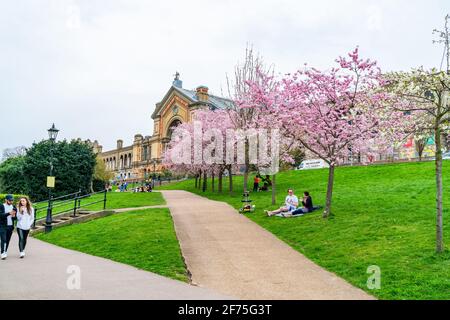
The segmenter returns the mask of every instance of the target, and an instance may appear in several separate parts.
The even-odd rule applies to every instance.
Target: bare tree
[[[10,148],[3,150],[2,161],[8,160],[7,159],[25,155],[27,150],[25,146],[17,146],[19,147]]]
[[[247,130],[253,128],[258,128],[258,109],[249,107],[247,106],[250,88],[249,83],[257,83],[262,80],[262,74],[273,74],[273,67],[265,67],[263,60],[259,54],[255,54],[252,47],[246,47],[245,58],[243,63],[238,63],[235,67],[233,80],[226,76],[227,84],[228,96],[234,103],[229,108],[230,118],[235,128],[238,129]],[[244,181],[244,191],[248,191],[248,179],[250,166],[249,159],[249,142],[247,137],[245,137],[245,148]]]

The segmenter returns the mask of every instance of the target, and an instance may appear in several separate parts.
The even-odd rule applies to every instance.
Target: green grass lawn
[[[107,209],[134,208],[158,205],[164,205],[165,201],[161,194],[157,192],[146,193],[118,192],[109,192],[107,195]],[[103,202],[92,205],[91,206],[83,207],[88,204],[102,200],[105,194],[101,193],[81,200],[81,209],[94,211],[103,209]],[[55,202],[54,214],[64,211],[73,209],[74,205],[74,201],[70,201],[70,202],[61,206],[57,206],[59,202]],[[46,214],[46,203],[39,205],[37,212],[37,218],[43,218]]]
[[[336,175],[333,202],[333,216],[325,221],[321,216],[321,211],[297,218],[287,219],[265,216],[263,210],[273,208],[270,193],[252,193],[251,198],[258,209],[248,217],[320,265],[344,278],[353,284],[381,299],[450,299],[450,251],[440,255],[435,254],[435,197],[434,162],[360,167],[344,167],[336,169]],[[283,203],[287,188],[293,187],[300,198],[304,190],[310,191],[316,205],[323,205],[325,201],[327,178],[327,170],[314,170],[312,171],[290,171],[281,173],[277,176],[278,200],[279,205]],[[217,200],[227,202],[236,208],[241,207],[242,185],[242,177],[235,177],[235,192],[233,196],[229,196],[227,186],[228,180],[224,181],[224,194],[220,194],[208,192],[204,193],[195,188],[192,180],[173,184],[161,187],[167,189],[184,189]],[[450,197],[449,185],[450,181],[450,161],[445,161],[444,166],[444,241],[450,249],[450,225],[449,221]],[[381,267],[381,290],[368,290],[366,284],[368,276],[367,268],[372,265]]]
[[[93,220],[85,223],[58,228],[47,234],[37,234],[37,238],[59,246],[127,264],[168,277],[186,282],[188,278],[178,242],[173,226],[172,218],[168,209],[146,209],[144,210],[127,212]]]

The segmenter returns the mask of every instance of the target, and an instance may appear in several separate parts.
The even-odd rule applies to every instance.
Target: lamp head
[[[54,122],[52,126],[49,130],[48,128],[49,139],[52,141],[55,141],[57,137],[59,131],[60,130],[56,129]]]

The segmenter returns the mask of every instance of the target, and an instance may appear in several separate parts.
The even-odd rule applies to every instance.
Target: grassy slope
[[[81,224],[77,224],[56,229],[48,234],[38,234],[37,238],[54,244],[63,247],[102,257],[130,265],[168,277],[187,282],[188,279],[177,238],[173,227],[173,223],[168,209],[149,209],[145,210],[134,211],[106,217]]]
[[[295,219],[269,218],[264,216],[263,209],[271,208],[271,193],[258,193],[251,196],[258,209],[248,217],[276,235],[294,248],[322,266],[346,279],[353,284],[382,299],[450,299],[450,255],[449,251],[437,256],[434,251],[435,241],[435,202],[434,163],[428,162],[379,166],[338,168],[336,172],[335,189],[333,201],[333,216],[328,220],[322,219],[319,212]],[[279,205],[283,202],[286,188],[293,187],[299,197],[304,190],[310,190],[315,204],[324,204],[326,190],[327,170],[314,171],[290,171],[279,174],[277,181]],[[241,207],[242,177],[235,177],[235,196],[212,194],[195,190],[193,181],[187,181],[166,186],[167,189],[185,189],[213,199],[226,201],[236,208]],[[381,290],[369,291],[366,286],[368,275],[366,271],[371,264],[381,267]],[[444,234],[447,247],[450,247],[450,225],[448,218],[450,203],[450,193],[448,187],[444,189]],[[450,184],[450,161],[444,162],[444,187]]]
[[[164,205],[165,201],[161,194],[157,192],[147,193],[135,193],[127,192],[123,193],[115,192],[109,192],[107,195],[107,209],[132,208],[147,206]],[[96,201],[103,200],[104,194],[98,194],[81,200],[81,204],[82,206]],[[74,205],[72,201],[63,206],[54,208],[54,212],[57,213],[68,209],[72,209]],[[39,205],[40,208],[37,213],[38,218],[44,217],[46,214],[46,203]],[[103,209],[103,202],[96,204],[81,209],[92,210],[99,210]]]

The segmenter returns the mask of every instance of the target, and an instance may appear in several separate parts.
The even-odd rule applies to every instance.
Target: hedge
[[[14,201],[15,203],[19,201],[18,200],[22,197],[25,197],[25,195],[18,195],[14,194],[13,197],[14,195]],[[5,198],[7,194],[0,194],[0,203],[4,203],[5,199]]]

